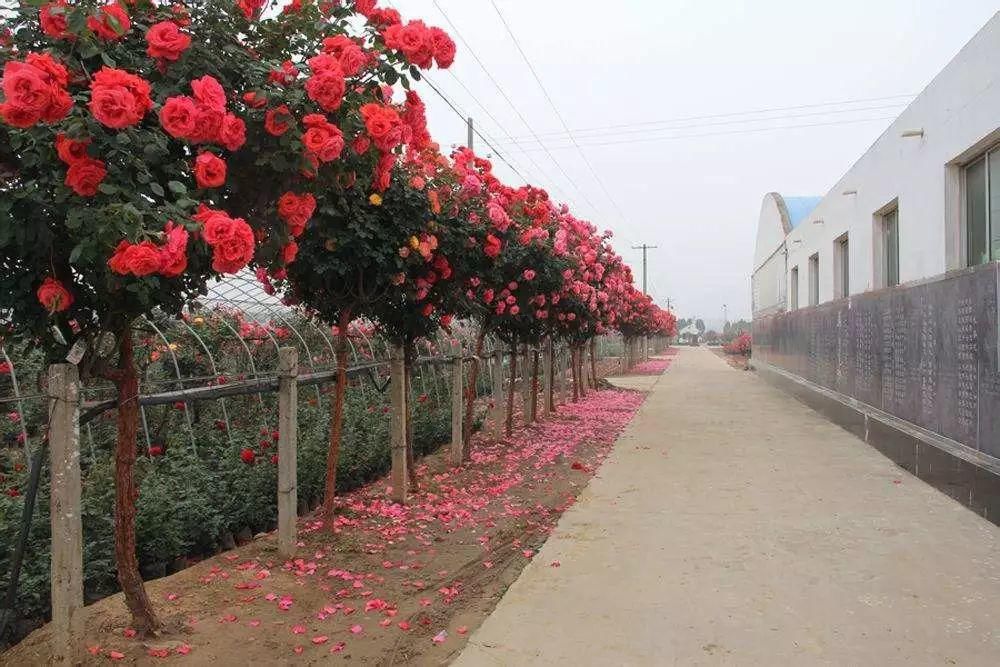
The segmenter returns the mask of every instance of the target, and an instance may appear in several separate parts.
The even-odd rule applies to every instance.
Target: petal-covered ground
[[[673,357],[669,356],[665,358],[652,358],[635,366],[629,373],[631,375],[659,375],[668,369],[671,363]]]
[[[192,664],[319,664],[341,657],[364,664],[442,664],[455,655],[547,537],[561,513],[574,502],[644,398],[638,391],[601,390],[560,408],[558,416],[496,442],[475,438],[470,463],[458,468],[450,467],[443,453],[425,459],[419,467],[421,487],[404,507],[388,501],[385,482],[374,484],[341,498],[333,531],[310,518],[300,521],[299,557],[287,562],[277,559],[273,534],[172,576],[149,583],[147,588],[168,628],[161,638],[141,642],[130,629],[120,594],[88,607],[85,643],[89,665],[117,661],[143,664],[182,661]],[[42,628],[4,656],[15,664],[47,663],[47,628]],[[649,373],[667,368],[662,360],[651,360],[636,370]]]

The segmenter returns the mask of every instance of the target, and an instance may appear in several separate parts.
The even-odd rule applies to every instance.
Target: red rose
[[[360,111],[368,133],[378,148],[385,152],[389,152],[402,142],[405,125],[396,110],[390,107],[372,103],[361,106]]]
[[[374,11],[376,4],[376,0],[355,0],[355,10],[359,13],[366,16],[370,15]]]
[[[255,241],[253,232],[249,225],[241,218],[233,219],[232,235],[223,239],[213,246],[213,270],[222,273],[236,273],[245,267],[253,257],[255,246]]]
[[[69,78],[67,68],[47,53],[28,53],[26,57],[26,63],[43,72],[47,75],[47,81],[52,85],[60,87],[65,87],[68,83]]]
[[[391,178],[392,170],[396,163],[396,158],[394,154],[390,153],[384,153],[381,157],[376,167],[373,182],[373,189],[382,192],[388,189],[391,183]]]
[[[248,448],[244,448],[240,454],[240,458],[244,464],[250,465],[254,463],[255,459],[255,453],[253,449]]]
[[[150,241],[144,241],[139,244],[133,244],[124,240],[119,243],[107,264],[112,271],[121,275],[133,275],[139,278],[159,272],[162,266],[162,260],[159,248]]]
[[[51,104],[53,87],[47,74],[42,70],[26,63],[10,60],[4,64],[2,87],[6,100],[5,107],[14,110],[21,114],[33,116],[36,122]]]
[[[87,149],[91,141],[89,138],[82,140],[75,140],[67,138],[65,134],[60,132],[56,135],[55,146],[59,159],[69,165],[83,158],[87,157]]]
[[[190,136],[194,130],[197,113],[197,108],[193,99],[186,96],[175,96],[167,99],[160,110],[159,117],[161,125],[166,132],[175,138],[181,139]]]
[[[221,85],[216,79],[209,75],[206,75],[198,79],[194,80],[190,84],[195,98],[197,101],[214,109],[224,111],[226,104],[226,95],[225,91]]]
[[[429,35],[432,46],[433,55],[438,67],[443,69],[449,67],[453,64],[456,53],[456,46],[454,42],[446,32],[440,28],[432,27],[429,31]]]
[[[226,177],[226,163],[219,157],[207,151],[199,154],[195,160],[194,173],[197,184],[199,188],[212,188],[219,187],[225,183]]]
[[[495,258],[500,254],[502,247],[500,240],[495,237],[491,234],[488,234],[484,246],[484,253],[491,258]]]
[[[214,246],[231,237],[235,232],[236,222],[223,211],[211,209],[205,207],[192,217],[203,224],[203,238],[209,245]]]
[[[324,39],[322,48],[324,52],[332,55],[338,60],[342,71],[345,76],[353,76],[359,73],[369,62],[369,57],[361,46],[345,35],[335,35]]]
[[[403,26],[398,24],[389,26],[383,33],[383,37],[388,47],[402,52],[409,61],[420,68],[428,68],[433,64],[434,50],[433,42],[428,27],[421,21],[412,21]]]
[[[149,83],[143,79],[123,70],[104,67],[94,75],[91,85],[90,109],[96,120],[107,127],[118,129],[139,123],[152,106]]]
[[[20,128],[27,128],[31,127],[37,123],[39,119],[38,115],[26,109],[17,107],[9,103],[0,103],[0,120],[13,127]]]
[[[358,155],[362,155],[367,152],[371,144],[371,140],[365,135],[358,135],[352,143],[352,150]]]
[[[179,225],[175,226],[172,221],[168,221],[165,228],[166,244],[159,249],[161,265],[160,274],[166,277],[176,277],[184,273],[187,266],[187,245],[189,237],[188,231]]]
[[[269,74],[268,81],[283,86],[290,84],[296,79],[299,73],[298,69],[292,61],[287,60],[282,63],[280,70],[272,70]]]
[[[98,9],[98,14],[87,19],[87,27],[99,37],[106,40],[117,40],[124,36],[130,29],[131,25],[129,17],[125,10],[118,3],[111,3]]]
[[[176,23],[172,21],[162,21],[151,26],[146,33],[147,53],[150,57],[162,59],[168,61],[176,61],[191,44],[191,37],[181,31]]]
[[[148,452],[150,457],[158,457],[163,455],[164,451],[163,447],[160,445],[152,445],[148,448]]]
[[[392,26],[400,24],[401,20],[400,13],[396,10],[391,8],[389,9],[373,9],[367,16],[370,22],[375,25],[382,26]]]
[[[243,94],[243,101],[252,108],[262,108],[266,105],[267,101],[266,97],[262,95],[258,95],[255,91],[250,91]]]
[[[238,150],[246,141],[246,126],[244,121],[240,118],[228,112],[224,117],[217,138],[219,143],[229,150],[234,151]]]
[[[291,192],[286,192],[278,199],[278,214],[286,223],[293,238],[302,234],[308,221],[312,216],[316,207],[315,197],[309,193],[298,194]]]
[[[282,262],[286,265],[290,264],[294,262],[299,248],[296,242],[291,241],[282,248]]]
[[[309,98],[315,102],[325,111],[330,112],[339,108],[342,103],[346,88],[344,76],[339,64],[335,59],[333,63],[334,67],[329,67],[310,77],[306,82],[305,87]]]
[[[267,111],[265,115],[265,130],[274,136],[281,136],[289,129],[292,118],[290,111],[286,105],[281,105]]]
[[[303,144],[308,154],[314,156],[322,162],[328,162],[338,158],[344,147],[344,141],[342,133],[338,127],[327,121],[325,117],[320,114],[309,114],[303,118],[303,122],[307,129],[302,138]]]
[[[65,179],[65,184],[73,190],[78,195],[87,197],[94,196],[98,191],[98,187],[106,175],[105,163],[100,160],[84,156],[70,164]]]
[[[41,7],[39,17],[42,30],[46,35],[54,39],[60,39],[72,36],[67,30],[67,20],[66,16],[67,6],[65,0],[57,0],[49,3]]]
[[[73,304],[73,299],[72,295],[62,284],[59,280],[51,277],[46,277],[36,292],[36,296],[38,300],[46,309],[51,314],[67,310]]]
[[[195,143],[203,143],[214,142],[217,138],[221,129],[225,116],[224,110],[202,103],[197,103],[194,124],[194,128],[188,139]]]

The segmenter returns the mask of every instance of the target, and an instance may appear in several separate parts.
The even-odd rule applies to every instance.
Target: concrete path
[[[594,480],[459,657],[455,665],[603,665],[1000,665],[1000,529],[899,469],[873,449],[750,373],[734,370],[707,350],[684,349],[660,380]]]

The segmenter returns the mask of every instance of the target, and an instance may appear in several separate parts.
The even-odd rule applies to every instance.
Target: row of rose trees
[[[478,352],[485,336],[493,333],[514,351],[550,339],[564,340],[578,353],[597,335],[615,328],[632,337],[672,330],[673,320],[635,290],[629,270],[594,226],[576,218],[537,187],[506,187],[492,173],[490,163],[465,148],[444,157],[427,132],[423,103],[412,87],[425,69],[451,66],[456,46],[445,32],[366,0],[295,0],[279,9],[262,0],[135,1],[105,4],[87,0],[25,1],[4,11],[7,28],[0,36],[0,59],[4,61],[0,110],[0,310],[11,315],[11,334],[35,340],[53,360],[78,359],[82,378],[106,378],[118,388],[115,521],[118,576],[137,629],[153,633],[159,626],[138,572],[135,550],[137,383],[131,328],[136,319],[154,310],[177,313],[217,277],[253,267],[263,285],[336,329],[338,367],[345,369],[349,325],[360,317],[376,321],[412,362],[415,341],[461,317],[478,325]],[[324,517],[332,514],[346,377],[340,373],[333,396]],[[466,429],[473,413],[470,390]]]

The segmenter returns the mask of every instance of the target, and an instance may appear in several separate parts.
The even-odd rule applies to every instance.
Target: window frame
[[[834,240],[833,245],[834,253],[834,299],[840,299],[850,297],[850,240],[849,233],[845,232]]]
[[[789,304],[791,310],[797,310],[799,307],[799,266],[797,265],[790,269],[789,286]]]
[[[882,238],[882,277],[881,282],[883,287],[891,288],[900,285],[900,241],[899,208],[897,203],[880,213],[880,231]],[[895,270],[893,275],[893,266]]]
[[[808,259],[809,270],[808,275],[809,285],[808,300],[809,306],[817,306],[820,302],[820,255],[818,252],[811,255]]]
[[[980,266],[1000,259],[1000,220],[993,220],[991,205],[991,187],[1000,188],[1000,177],[997,183],[991,182],[991,159],[1000,156],[1000,143],[996,143],[975,155],[961,164],[961,208],[962,230],[964,238],[963,249],[966,267]],[[985,228],[984,232],[985,252],[985,261],[975,261],[973,253],[973,235],[971,231],[969,211],[970,203],[969,170],[980,163],[983,164],[984,190]],[[996,236],[997,242],[993,242]]]

